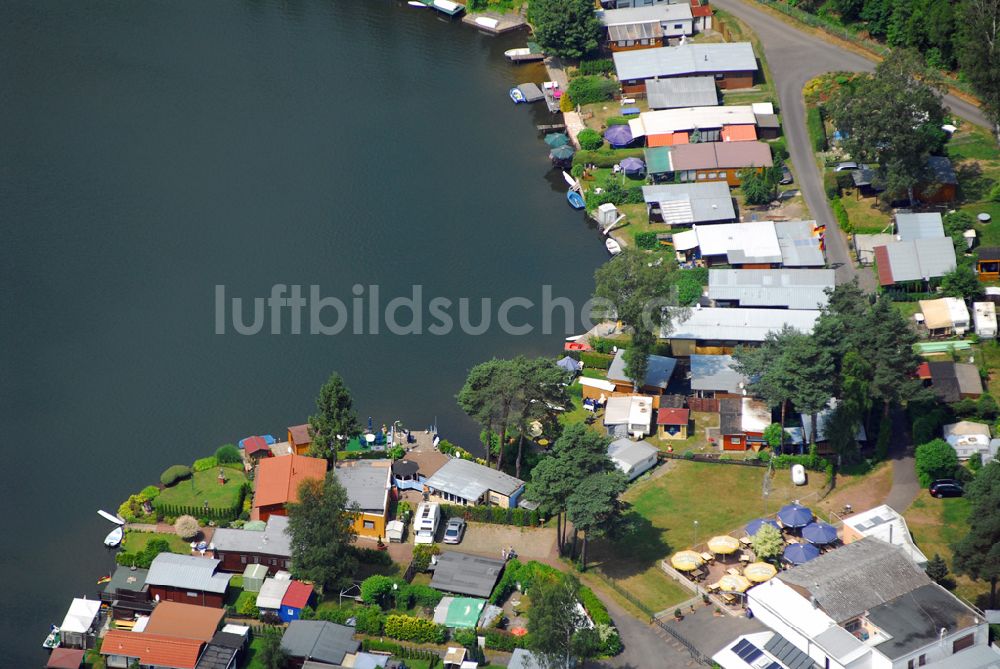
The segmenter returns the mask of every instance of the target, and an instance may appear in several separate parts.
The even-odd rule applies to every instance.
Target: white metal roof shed
[[[291,583],[291,580],[281,580],[273,578],[268,578],[264,582],[256,599],[256,606],[260,609],[277,609],[281,607],[281,603]]]
[[[99,613],[101,605],[101,600],[90,600],[83,598],[74,598],[60,627],[61,632],[66,632],[83,634],[89,631]]]

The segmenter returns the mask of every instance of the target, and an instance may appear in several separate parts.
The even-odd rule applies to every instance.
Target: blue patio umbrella
[[[572,159],[575,153],[573,147],[567,144],[562,146],[556,147],[550,151],[549,155],[552,160],[568,160]]]
[[[776,521],[769,519],[756,519],[747,524],[745,528],[746,534],[752,537],[765,525],[769,525],[780,531],[780,528]]]
[[[634,140],[630,129],[628,125],[611,125],[604,134],[605,140],[614,147],[623,147],[628,145]]]
[[[559,367],[566,371],[571,373],[575,373],[580,370],[577,361],[572,358],[568,356],[565,356],[556,363]]]
[[[810,509],[795,503],[784,506],[780,509],[777,515],[779,520],[784,527],[789,528],[800,528],[806,526],[812,521],[813,515]]]
[[[641,159],[633,157],[629,157],[622,160],[620,163],[622,169],[627,175],[640,174],[645,171],[645,164]]]
[[[802,536],[808,541],[813,544],[822,545],[831,543],[837,540],[838,537],[836,528],[824,522],[814,522],[805,526],[802,530]]]
[[[545,143],[551,148],[554,148],[565,145],[569,143],[569,137],[564,133],[549,133],[544,138]]]
[[[784,549],[783,558],[788,562],[795,565],[802,564],[818,557],[820,552],[818,548],[814,545],[809,543],[795,543],[789,545]]]

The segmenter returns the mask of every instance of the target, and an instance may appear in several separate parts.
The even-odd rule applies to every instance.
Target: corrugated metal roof
[[[955,269],[956,257],[953,243],[950,237],[941,237],[937,238],[920,238],[910,241],[899,241],[876,249],[876,257],[879,264],[880,279],[883,286],[906,281],[916,281],[944,276]],[[884,277],[882,271],[883,260],[880,256],[879,248],[884,249],[885,260],[888,264],[890,276]],[[889,284],[885,282],[886,277],[890,279]]]
[[[434,571],[430,586],[446,592],[485,598],[490,595],[505,566],[505,561],[453,551],[442,552]]]
[[[153,586],[174,587],[203,592],[226,593],[231,574],[216,573],[220,561],[215,559],[168,553],[161,553],[154,558],[146,578],[146,584]]]
[[[741,141],[739,142],[715,142],[679,145],[671,149],[670,164],[673,171],[741,168],[750,167],[770,167],[773,163],[770,147],[761,141]]]
[[[816,221],[779,221],[774,223],[775,231],[782,254],[782,264],[786,267],[806,267],[817,268],[826,266],[825,257],[820,236],[816,233]]]
[[[824,307],[828,299],[825,290],[835,288],[835,271],[831,269],[709,269],[708,297],[714,300],[738,302],[741,307],[783,307],[793,309],[815,309]]]
[[[942,218],[939,212],[929,213],[902,213],[896,214],[897,233],[901,241],[911,241],[917,239],[944,237],[944,232]]]
[[[487,491],[493,491],[510,497],[523,486],[524,482],[514,477],[471,461],[453,458],[442,467],[424,483],[430,488],[450,493],[474,502]]]
[[[694,76],[652,80],[646,80],[647,103],[651,109],[664,109],[713,106],[718,105],[719,99],[714,77],[710,76]]]
[[[336,666],[341,665],[347,653],[356,653],[362,644],[353,638],[354,628],[325,621],[314,621],[294,620],[289,624],[282,637],[281,646],[292,658],[301,658],[312,659]]]
[[[690,357],[691,389],[695,390],[737,393],[742,391],[741,384],[746,384],[748,379],[734,370],[734,359],[729,355],[708,355],[692,354]]]
[[[661,3],[652,6],[612,9],[597,12],[598,17],[604,26],[648,22],[664,22],[691,19],[692,13],[690,5],[682,3],[671,4]]]
[[[256,599],[256,607],[263,609],[276,609],[280,608],[283,598],[291,584],[291,580],[287,579],[266,578],[263,583]]]
[[[619,80],[631,80],[708,73],[754,71],[758,69],[755,55],[750,42],[730,43],[691,43],[673,47],[666,47],[619,52],[614,53],[613,57]]]
[[[820,310],[799,310],[748,308],[734,309],[732,308],[689,308],[687,316],[661,331],[660,338],[673,339],[709,340],[755,342],[763,341],[769,332],[777,332],[787,325],[806,334],[810,334],[820,314]]]
[[[663,29],[659,22],[645,22],[641,23],[629,23],[613,25],[608,27],[608,38],[612,41],[619,41],[649,39],[655,39],[663,37]]]
[[[752,127],[757,121],[750,105],[734,106],[717,106],[673,108],[639,113],[639,118],[631,120],[629,124],[634,137],[680,132],[721,128],[734,125],[748,125]]]

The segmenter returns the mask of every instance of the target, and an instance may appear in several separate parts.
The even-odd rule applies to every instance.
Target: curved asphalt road
[[[872,71],[876,63],[861,55],[841,48],[816,36],[802,31],[790,24],[742,0],[712,0],[713,4],[741,18],[757,33],[764,48],[774,81],[780,104],[785,136],[802,192],[814,218],[827,229],[826,241],[828,265],[835,268],[838,283],[847,282],[856,276],[864,289],[874,292],[876,284],[873,272],[867,268],[858,269],[851,262],[845,235],[838,229],[824,192],[821,176],[811,147],[805,123],[805,109],[802,90],[807,81],[820,74],[833,71]],[[978,107],[948,94],[944,100],[952,112],[975,123],[989,127],[987,120]]]

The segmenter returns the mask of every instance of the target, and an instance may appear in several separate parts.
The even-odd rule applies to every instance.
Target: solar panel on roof
[[[775,662],[772,661],[766,668],[767,669],[783,669],[783,668],[779,663]]]
[[[753,645],[748,641],[742,638],[736,645],[731,648],[732,652],[739,654],[743,650],[748,647],[753,647]]]

